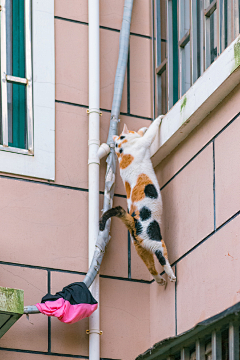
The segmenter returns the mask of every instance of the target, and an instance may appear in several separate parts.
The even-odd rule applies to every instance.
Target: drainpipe
[[[99,147],[99,114],[100,116],[99,105],[100,90],[99,59],[99,0],[88,0],[89,44],[89,118],[89,139],[88,143],[89,149],[88,167],[89,195],[88,227],[89,241],[88,252],[89,250],[89,266],[90,266],[93,256],[98,235],[99,217],[99,158],[97,154]],[[97,275],[90,289],[93,296],[98,302],[98,309],[89,317],[89,360],[100,360],[100,341],[99,337],[100,333],[99,326],[100,321],[99,314],[99,275]]]

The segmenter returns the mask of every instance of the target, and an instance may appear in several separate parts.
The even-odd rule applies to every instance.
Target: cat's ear
[[[127,127],[125,123],[123,129],[122,134],[126,135],[130,132],[129,131]]]
[[[149,128],[146,127],[144,127],[138,130],[140,131],[136,132],[141,136],[143,136],[147,130]]]
[[[115,142],[118,137],[119,136],[113,135],[112,137],[114,141]]]

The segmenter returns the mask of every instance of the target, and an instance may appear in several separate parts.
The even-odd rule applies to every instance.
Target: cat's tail
[[[124,210],[121,206],[116,206],[118,207],[112,208],[110,209],[103,214],[99,222],[99,227],[100,231],[103,231],[105,228],[106,223],[108,219],[114,216],[115,216],[121,219],[126,226],[130,232],[132,232],[135,226],[134,225],[134,221],[133,217]]]

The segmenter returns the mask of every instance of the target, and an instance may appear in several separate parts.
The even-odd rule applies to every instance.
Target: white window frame
[[[151,146],[151,154],[153,165],[156,166],[182,142],[198,124],[230,93],[240,82],[240,34],[205,71],[178,102],[172,107],[164,117],[154,141]]]
[[[30,149],[23,151],[8,147],[9,151],[0,151],[0,171],[2,172],[51,180],[55,180],[55,55],[54,32],[54,0],[32,0],[32,84],[33,90],[32,94],[33,108],[33,135]]]

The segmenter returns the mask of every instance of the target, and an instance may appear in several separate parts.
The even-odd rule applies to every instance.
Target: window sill
[[[151,146],[151,157],[154,167],[156,166],[180,144],[193,130],[240,82],[240,34],[229,46],[203,74],[192,86],[186,93],[170,110],[164,117],[156,137]]]

